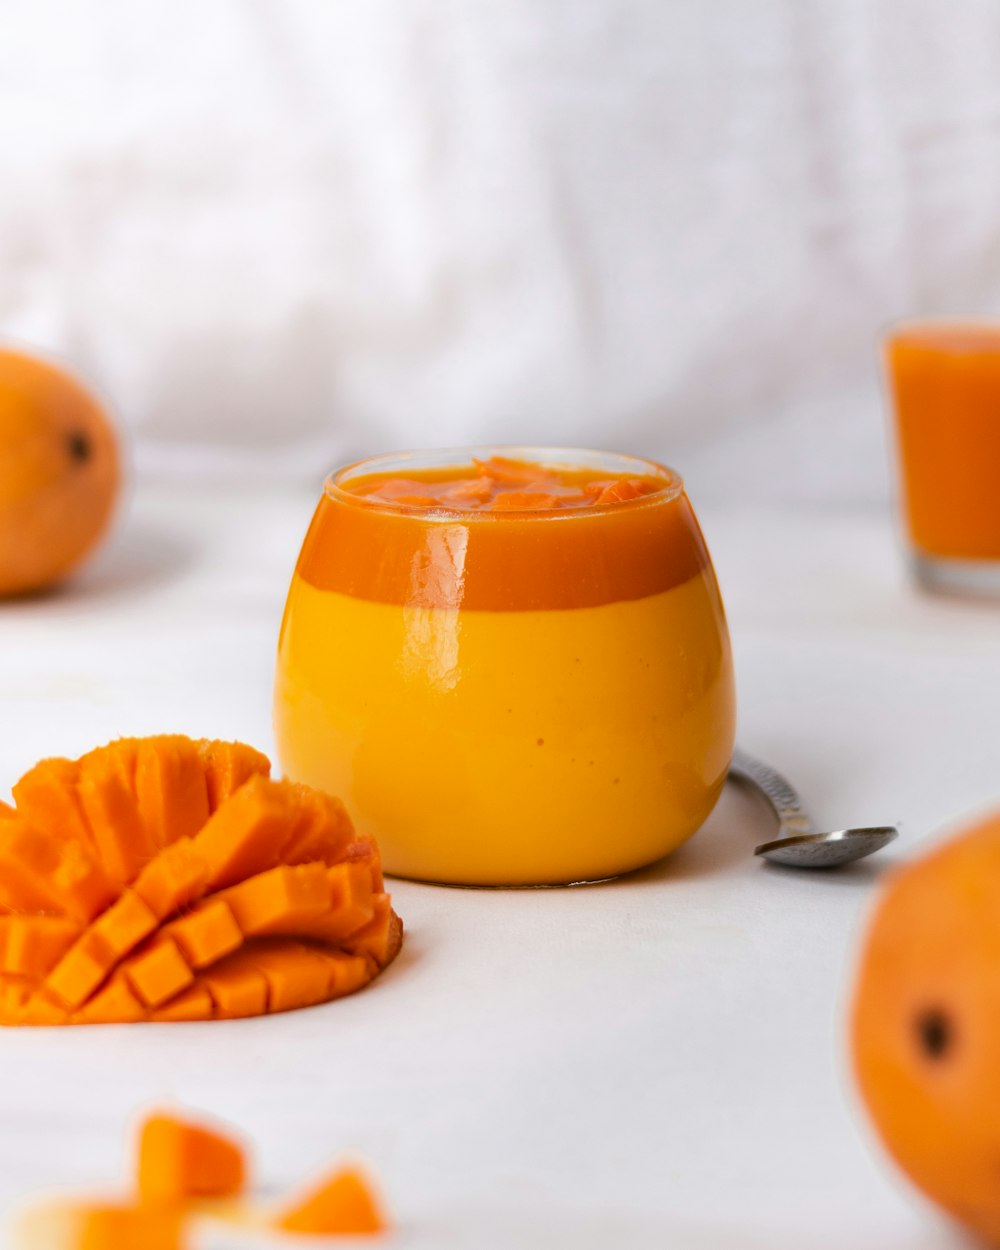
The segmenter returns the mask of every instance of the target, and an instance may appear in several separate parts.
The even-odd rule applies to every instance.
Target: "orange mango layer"
[[[647,597],[687,581],[708,565],[707,551],[679,478],[665,469],[635,475],[612,477],[598,469],[566,469],[492,459],[456,468],[409,471],[407,478],[343,473],[326,487],[305,541],[296,572],[314,587],[373,601],[425,608],[463,608],[499,611],[584,607]],[[455,499],[455,492],[472,492],[478,483],[482,499]]]
[[[925,554],[956,558],[1000,559],[1000,492],[997,488],[1000,453],[1000,325],[942,323],[902,328],[891,336],[885,349],[889,384],[894,403],[902,472],[902,494],[908,527],[913,544]]]
[[[238,744],[204,743],[174,737],[122,742],[73,761],[46,761],[16,787],[17,808],[0,821],[0,1025],[229,1018],[310,1005],[354,991],[372,979],[398,952],[403,930],[384,891],[378,849],[370,839],[357,838],[342,803],[309,787],[268,779],[266,758]],[[45,828],[50,816],[84,812],[79,824]],[[121,818],[121,828],[95,829],[101,821]]]
[[[377,836],[387,869],[399,875],[456,883],[527,884],[616,875],[665,855],[698,827],[711,809],[726,776],[735,721],[731,656],[717,588],[709,571],[659,596],[571,611],[522,612],[425,612],[318,590],[297,577],[290,592],[276,680],[275,731],[285,774],[343,796],[363,827]]]

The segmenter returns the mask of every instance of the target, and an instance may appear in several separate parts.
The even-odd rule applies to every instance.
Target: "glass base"
[[[464,890],[537,890],[570,889],[600,885],[615,881],[637,869],[627,870],[611,876],[566,881],[527,883],[475,883],[449,882],[437,880],[432,877],[417,877],[400,874],[384,869],[384,876],[392,879],[437,887]]]
[[[921,587],[934,593],[971,598],[1000,600],[1000,560],[950,558],[915,552],[911,556],[911,565],[915,578]]]

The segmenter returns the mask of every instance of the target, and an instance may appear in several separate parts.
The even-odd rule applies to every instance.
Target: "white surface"
[[[862,1121],[845,1067],[844,1010],[859,922],[889,861],[911,855],[930,829],[962,810],[1000,797],[995,755],[998,611],[923,600],[904,584],[888,518],[880,514],[703,511],[736,641],[743,744],[786,769],[828,825],[900,820],[905,836],[884,857],[839,874],[809,875],[763,868],[749,852],[771,827],[751,798],[729,791],[706,828],[671,860],[617,883],[583,889],[516,892],[460,891],[393,883],[408,934],[403,954],[373,988],[341,1003],[271,1019],[229,1024],[0,1031],[0,1200],[5,1206],[39,1187],[107,1187],[123,1176],[128,1119],[148,1104],[175,1099],[238,1124],[255,1143],[259,1182],[274,1193],[345,1153],[368,1158],[402,1227],[399,1244],[419,1250],[604,1250],[608,1247],[707,1250],[935,1250],[962,1244],[890,1171]],[[0,757],[4,787],[41,754],[76,753],[117,734],[167,730],[238,736],[269,748],[272,658],[284,591],[314,500],[288,491],[190,489],[143,489],[116,546],[73,587],[46,599],[0,606]]]
[[[874,340],[883,323],[904,314],[1000,312],[1000,162],[1000,10],[988,0],[754,0],[459,0],[101,0],[0,0],[0,334],[62,352],[101,383],[134,430],[144,462],[203,464],[214,443],[214,463],[302,469],[378,448],[497,441],[617,445],[679,462],[700,497],[878,499],[885,491]]]

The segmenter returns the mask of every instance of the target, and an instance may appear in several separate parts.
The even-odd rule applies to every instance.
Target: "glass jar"
[[[1000,598],[1000,323],[942,319],[902,323],[889,330],[884,343],[889,399],[895,422],[901,504],[911,563],[917,581],[928,590],[991,598]]]
[[[682,843],[701,826],[721,793],[731,758],[735,719],[733,669],[725,616],[709,554],[678,474],[651,462],[598,451],[526,447],[417,452],[372,458],[337,471],[327,481],[295,571],[280,634],[274,720],[284,774],[342,797],[361,831],[377,836],[388,873],[439,883],[492,886],[558,884],[607,878],[653,862]],[[643,497],[571,510],[462,511],[374,499],[351,490],[358,480],[460,468],[497,454],[564,470],[655,478]]]

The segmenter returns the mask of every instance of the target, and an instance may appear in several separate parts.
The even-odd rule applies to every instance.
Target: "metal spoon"
[[[815,832],[798,794],[785,777],[769,766],[738,749],[734,753],[729,776],[753,787],[763,796],[779,821],[779,835],[776,839],[757,845],[754,853],[773,862],[800,868],[821,868],[832,867],[865,857],[881,849],[898,836],[898,830],[892,826],[853,828],[829,832]]]

